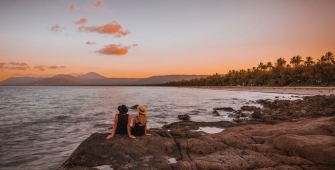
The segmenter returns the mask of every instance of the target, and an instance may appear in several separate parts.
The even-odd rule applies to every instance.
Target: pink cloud
[[[97,7],[101,6],[101,0],[96,0],[95,4],[93,5]]]
[[[87,45],[91,45],[95,44],[95,42],[87,41],[86,43]]]
[[[96,32],[100,34],[111,34],[115,36],[115,37],[119,37],[124,36],[130,33],[130,31],[128,30],[123,30],[121,25],[116,22],[117,21],[113,21],[109,23],[102,26],[87,26],[89,27],[83,26],[79,27],[80,32],[81,31],[92,32]]]
[[[108,55],[124,55],[128,52],[129,46],[123,46],[119,44],[120,45],[111,44],[104,47],[104,48],[99,50],[98,53]]]
[[[33,68],[40,70],[41,71],[45,71],[47,69],[62,69],[66,67],[64,66],[52,66],[38,65],[40,66],[36,66]]]
[[[138,46],[138,44],[134,43],[136,44],[131,45],[135,47],[136,46]]]
[[[75,4],[70,4],[69,9],[71,10],[69,11],[74,11],[75,7]]]
[[[87,20],[86,18],[80,18],[79,20],[74,22],[76,24],[84,24],[88,21]]]
[[[53,31],[58,32],[60,28],[61,27],[57,24],[56,24],[51,27],[51,31]]]

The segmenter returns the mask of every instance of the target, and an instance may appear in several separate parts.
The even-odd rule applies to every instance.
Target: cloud
[[[0,69],[3,69],[6,64],[7,63],[0,63]]]
[[[93,5],[97,7],[101,6],[101,0],[96,0],[95,4]]]
[[[44,71],[46,69],[45,66],[41,65],[39,66],[34,66],[34,68],[40,70],[40,71]]]
[[[29,65],[23,62],[19,63],[15,62],[11,62],[7,64],[12,65],[24,66],[28,66]]]
[[[25,67],[19,66],[14,66],[10,67],[5,67],[5,69],[16,70],[27,70],[25,69],[29,68],[29,66]]]
[[[49,66],[48,69],[60,69],[65,68],[65,66]]]
[[[56,24],[51,27],[51,31],[53,31],[58,32],[60,28],[61,27],[57,24]]]
[[[100,34],[110,34],[116,36],[114,37],[119,37],[124,36],[131,33],[130,32],[129,30],[123,30],[121,25],[116,22],[117,21],[113,21],[109,23],[102,26],[83,26],[79,27],[80,32],[81,31],[92,32],[96,32]]]
[[[104,47],[104,48],[99,50],[98,53],[108,55],[124,55],[128,52],[129,46],[123,46],[119,44],[117,45],[115,44],[111,44]]]
[[[5,63],[0,63],[0,68],[8,69],[13,70],[25,70],[29,68],[28,64],[27,64],[23,62],[20,63],[16,62],[11,62],[7,64]]]
[[[131,45],[135,47],[136,46],[138,46],[138,44],[134,43],[136,44]]]
[[[70,11],[74,11],[75,7],[75,4],[70,4],[69,7]]]
[[[39,66],[34,66],[34,68],[39,70],[40,71],[45,71],[47,69],[62,69],[66,67],[64,66],[52,66],[38,65]]]
[[[84,24],[88,21],[87,20],[86,18],[80,18],[79,20],[74,22],[76,24]]]
[[[95,44],[95,42],[87,41],[86,43],[87,45],[91,45]]]

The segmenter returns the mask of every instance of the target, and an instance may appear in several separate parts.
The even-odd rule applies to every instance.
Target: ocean
[[[42,86],[34,87],[14,86],[10,87],[0,86],[0,169],[6,170],[21,169],[57,169],[71,154],[82,141],[87,138],[93,133],[109,133],[112,131],[108,128],[112,126],[114,116],[117,112],[117,106],[124,104],[130,107],[137,104],[146,105],[148,112],[148,128],[158,128],[168,123],[179,121],[176,115],[185,114],[189,114],[192,121],[206,121],[208,122],[226,120],[232,120],[228,116],[230,113],[223,111],[219,111],[220,116],[214,116],[212,113],[214,107],[230,107],[237,109],[244,105],[252,105],[262,107],[254,102],[259,99],[297,99],[297,97],[287,94],[264,93],[240,91],[213,90],[206,88],[188,88],[166,87],[134,86]],[[129,109],[128,114],[134,116],[138,113],[134,110]]]

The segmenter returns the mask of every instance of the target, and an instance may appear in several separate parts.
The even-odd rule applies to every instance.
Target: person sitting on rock
[[[142,136],[144,135],[149,136],[152,134],[147,133],[147,110],[145,106],[139,105],[137,107],[138,112],[138,116],[135,116],[132,123],[131,134],[135,135],[136,136]]]
[[[114,124],[112,129],[112,133],[108,136],[107,137],[106,139],[109,139],[113,137],[115,133],[116,134],[129,134],[127,135],[131,138],[135,138],[136,137],[131,134],[131,129],[130,125],[131,119],[131,115],[127,115],[128,109],[125,105],[122,105],[118,107],[119,114],[115,114],[114,119]]]

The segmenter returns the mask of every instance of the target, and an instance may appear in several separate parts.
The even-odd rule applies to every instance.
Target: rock
[[[130,109],[137,110],[138,104],[136,105],[134,105],[130,107]]]
[[[252,114],[252,118],[259,119],[263,118],[262,117],[262,113],[259,111],[254,111]]]
[[[79,170],[90,169],[95,166],[108,165],[115,169],[185,169],[286,169],[332,169],[335,165],[335,136],[331,130],[335,128],[335,117],[327,117],[325,118],[317,118],[293,122],[286,122],[273,125],[254,121],[242,126],[229,122],[198,122],[184,121],[165,125],[160,129],[150,129],[151,136],[143,136],[132,139],[125,135],[116,134],[112,139],[108,140],[105,139],[108,134],[92,134],[89,138],[82,142],[69,158],[67,159],[59,169],[62,170],[74,169]],[[202,127],[211,127],[214,126],[226,129],[221,132],[216,134],[204,134],[203,132],[193,131]],[[175,158],[177,162],[170,164],[169,158]]]
[[[216,116],[220,116],[219,112],[216,110],[215,110],[211,113]]]
[[[213,108],[213,110],[222,110],[232,112],[234,111],[234,109],[230,107],[216,107],[218,108]]]
[[[243,106],[242,105],[241,110],[248,111],[253,111],[253,110],[258,108],[259,107],[251,106]]]
[[[190,120],[190,116],[187,114],[183,114],[185,115],[178,115],[178,118],[181,120]]]

